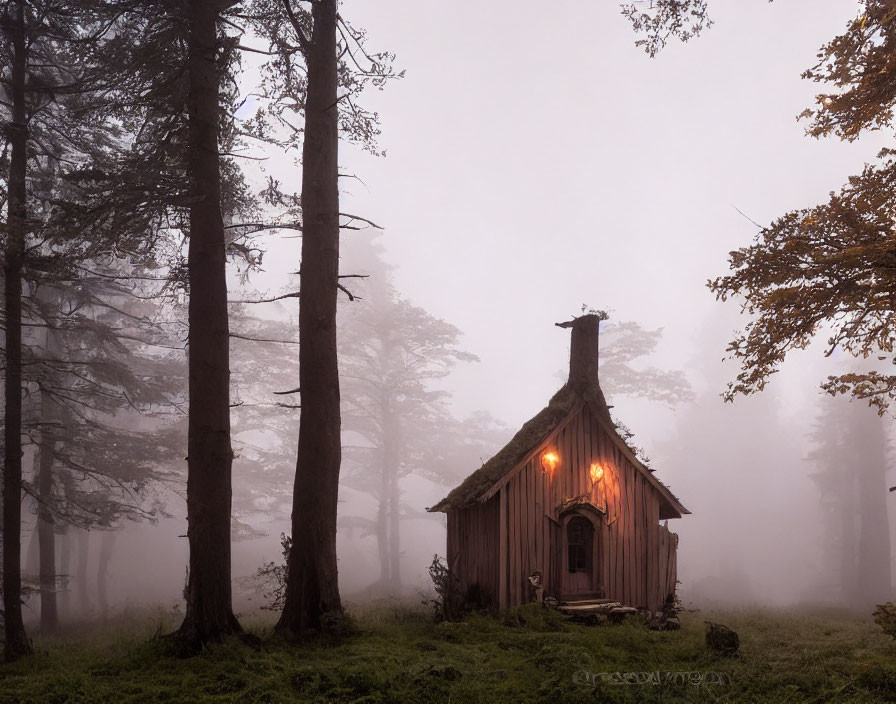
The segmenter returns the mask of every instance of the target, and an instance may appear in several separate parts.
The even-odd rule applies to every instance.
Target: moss
[[[550,702],[896,702],[896,645],[868,619],[842,612],[788,612],[750,610],[683,614],[680,632],[652,632],[636,621],[616,627],[588,627],[564,620],[555,613],[530,604],[495,617],[477,613],[447,627],[426,622],[414,608],[357,611],[358,632],[335,643],[282,644],[269,641],[256,650],[235,639],[212,647],[188,661],[168,656],[158,642],[146,642],[148,625],[135,622],[130,635],[123,629],[67,640],[37,641],[37,656],[17,663],[0,665],[0,704],[75,704],[143,702],[348,702],[420,704],[486,702],[490,704]],[[695,685],[688,682],[614,684],[611,675],[618,672],[681,672],[720,673],[724,683]],[[724,623],[737,631],[741,639],[741,658],[715,657],[704,645],[704,619]]]
[[[563,386],[551,399],[548,406],[527,422],[500,451],[469,476],[444,499],[428,510],[434,512],[445,511],[450,508],[463,506],[475,500],[522,461],[526,455],[544,441],[573,410],[580,400],[570,386]]]

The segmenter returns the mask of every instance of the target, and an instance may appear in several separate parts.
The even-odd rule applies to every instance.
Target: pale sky
[[[717,304],[705,286],[706,279],[726,272],[728,251],[748,244],[756,229],[734,206],[761,224],[792,209],[820,202],[875,155],[885,140],[873,134],[854,144],[808,138],[795,116],[812,102],[816,87],[800,78],[820,45],[840,31],[855,12],[855,0],[719,1],[711,4],[714,27],[688,45],[672,44],[654,61],[633,45],[634,37],[616,2],[554,2],[550,7],[527,0],[464,3],[378,1],[345,3],[342,13],[369,33],[369,49],[394,51],[407,77],[367,96],[364,103],[381,114],[383,159],[343,148],[343,167],[364,181],[344,180],[343,208],[371,218],[385,227],[382,239],[402,294],[463,330],[466,347],[482,360],[454,374],[455,406],[461,414],[483,408],[515,425],[533,414],[557,387],[556,371],[565,365],[567,335],[552,325],[580,311],[582,303],[611,310],[614,317],[666,329],[662,363],[676,367],[723,356],[724,338],[717,350],[696,349],[695,334]],[[298,240],[272,248],[261,283],[271,285],[297,261]],[[299,179],[292,166],[270,163],[269,168],[286,182]]]

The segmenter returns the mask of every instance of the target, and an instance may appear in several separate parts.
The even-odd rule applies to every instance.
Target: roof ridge
[[[600,387],[573,385],[567,383],[552,396],[547,406],[525,423],[502,449],[468,476],[444,498],[433,506],[425,509],[429,512],[444,512],[453,507],[464,506],[478,500],[522,463],[583,403],[589,407],[602,428],[620,448],[635,468],[655,487],[679,514],[690,513],[666,485],[656,477],[653,472],[640,461],[633,450],[618,433],[609,412],[609,408]]]

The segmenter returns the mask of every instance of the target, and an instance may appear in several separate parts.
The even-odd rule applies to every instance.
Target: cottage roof
[[[587,369],[582,373],[577,373],[577,355],[585,345],[577,343],[574,327],[570,379],[550,400],[547,406],[526,423],[503,448],[439,502],[427,510],[431,512],[445,512],[452,508],[459,508],[490,498],[493,488],[527,461],[532,455],[564,421],[587,404],[603,429],[637,471],[641,472],[662,498],[661,517],[678,517],[690,513],[670,490],[639,460],[631,449],[619,435],[611,419],[608,407],[596,377],[596,353],[594,357],[594,369]],[[575,323],[594,316],[584,316],[573,321]],[[592,322],[596,338],[597,321],[585,321]],[[560,327],[572,327],[571,323]]]

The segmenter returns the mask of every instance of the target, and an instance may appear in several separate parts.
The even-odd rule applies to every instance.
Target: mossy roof
[[[652,471],[642,464],[617,432],[610,418],[609,410],[600,388],[593,389],[576,389],[567,383],[550,400],[547,406],[526,423],[501,450],[470,475],[443,499],[427,510],[431,512],[442,512],[472,504],[526,459],[529,454],[548,438],[579,404],[587,403],[598,417],[600,424],[625,453],[637,470],[641,471],[666,500],[675,515],[690,513],[666,486],[655,477]]]
[[[546,439],[577,405],[578,399],[576,395],[568,386],[564,386],[551,399],[548,406],[527,422],[501,450],[469,476],[440,502],[427,510],[431,512],[444,511],[451,507],[467,505],[478,499],[480,495],[489,489],[522,461],[526,455]]]

